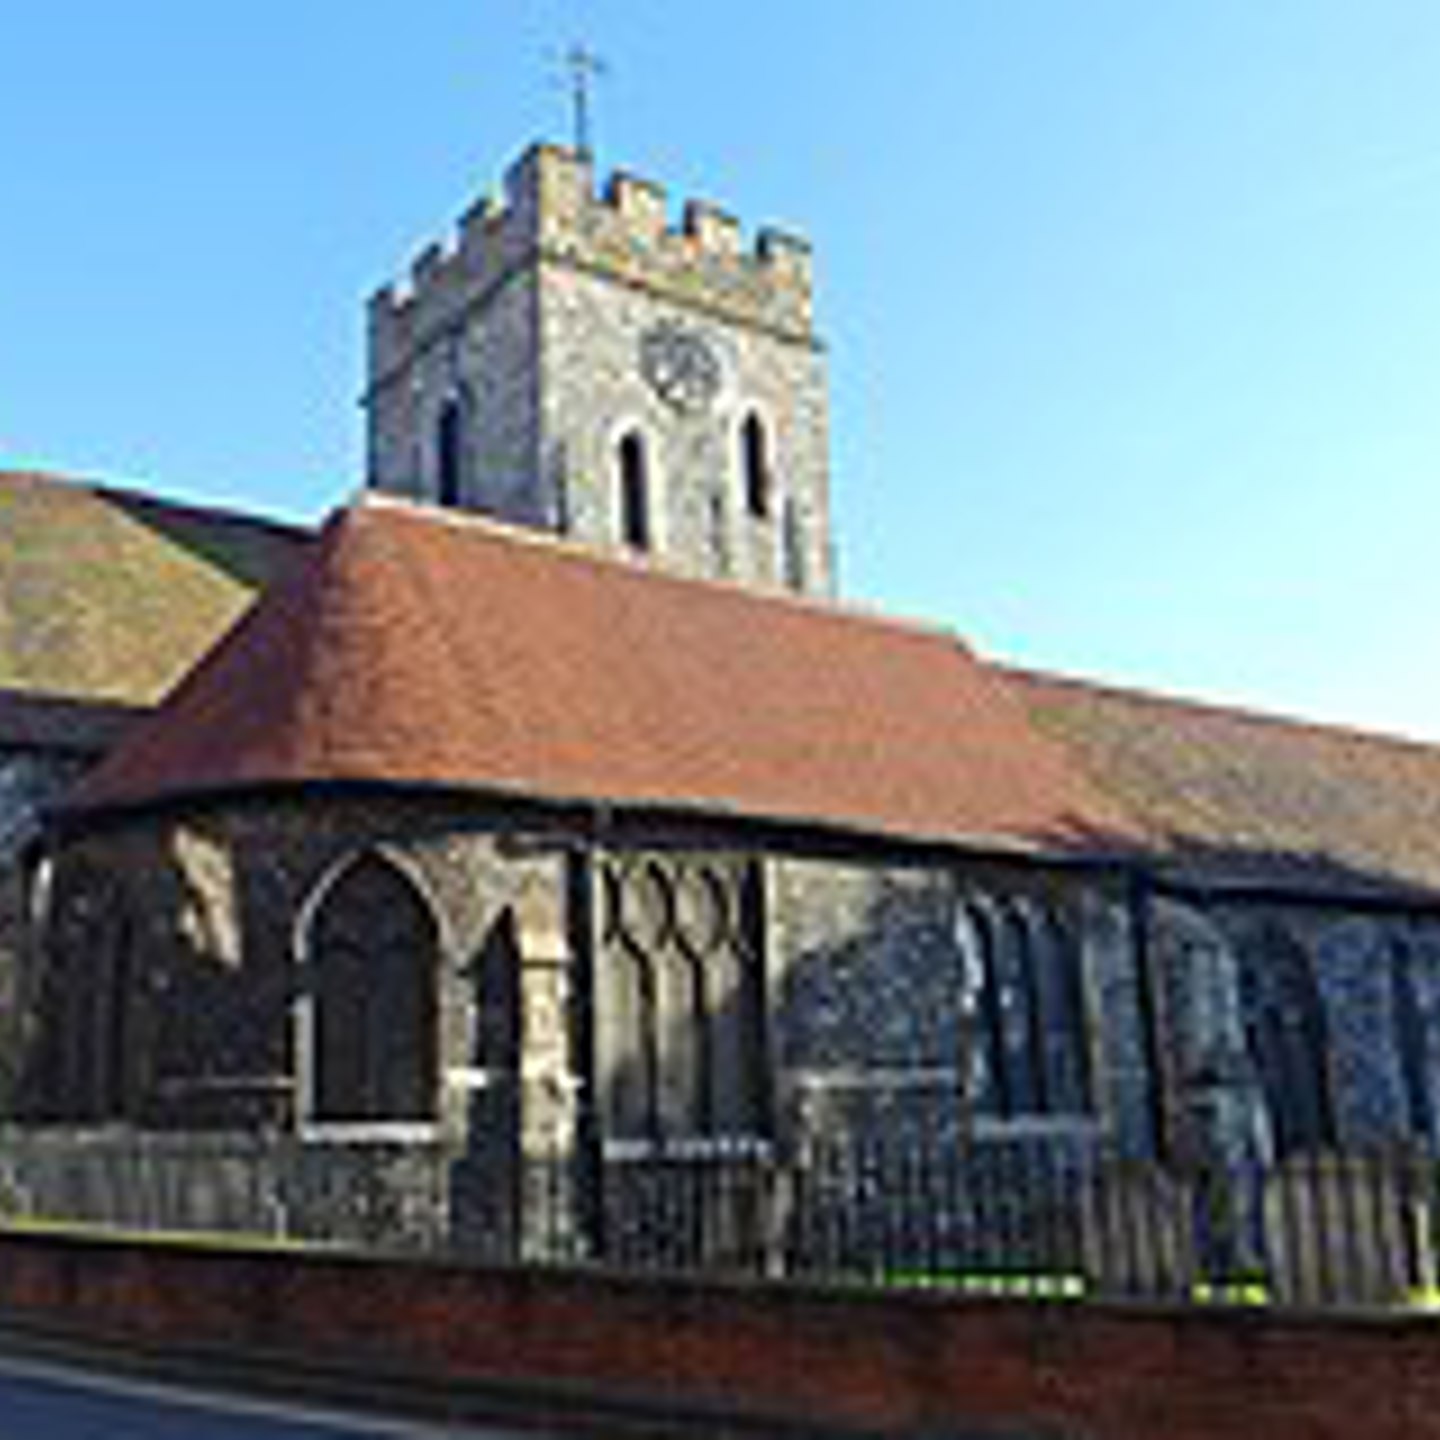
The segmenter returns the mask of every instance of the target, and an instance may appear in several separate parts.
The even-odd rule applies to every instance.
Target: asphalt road
[[[63,1366],[0,1357],[0,1440],[382,1440],[461,1440],[528,1440],[517,1433],[396,1421],[369,1420],[337,1414],[114,1378]]]

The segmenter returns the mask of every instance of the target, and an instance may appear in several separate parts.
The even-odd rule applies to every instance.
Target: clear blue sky
[[[568,114],[555,56],[578,35],[609,57],[598,100],[599,160],[719,201],[747,222],[788,224],[816,243],[832,382],[834,487],[847,594],[955,626],[984,650],[1022,663],[1440,738],[1440,564],[1440,5],[1433,0],[738,0],[723,6],[644,0],[0,0],[0,463],[131,482],[176,496],[314,519],[359,483],[362,300],[453,220],[532,138],[566,139]]]

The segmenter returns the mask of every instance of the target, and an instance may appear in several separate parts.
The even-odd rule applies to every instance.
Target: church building
[[[437,1147],[451,1162],[446,1222],[489,1243],[514,1243],[525,1166],[536,1158],[633,1179],[651,1165],[796,1168],[814,1146],[884,1137],[982,1157],[1051,1150],[1076,1164],[1176,1165],[1205,1156],[1275,1168],[1295,1157],[1435,1148],[1440,1088],[1440,748],[1021,671],[978,655],[950,630],[887,620],[837,599],[828,479],[826,387],[806,243],[691,202],[677,227],[658,186],[619,174],[600,192],[585,158],[541,145],[512,166],[502,202],[482,204],[369,303],[367,484],[314,534],[44,477],[0,473],[0,1101],[9,1131],[73,1137],[267,1135],[313,1149]]]

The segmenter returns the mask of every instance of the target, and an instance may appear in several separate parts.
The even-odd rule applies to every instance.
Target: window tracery
[[[972,1048],[976,1111],[1005,1119],[1028,1115],[1085,1113],[1091,1105],[1087,1023],[1078,938],[1049,905],[1023,900],[974,896],[962,904],[959,919],[973,1033]]]
[[[614,860],[605,866],[603,972],[600,986],[608,1081],[603,1099],[608,1132],[614,1138],[660,1140],[757,1136],[763,1125],[761,1046],[761,959],[758,923],[758,873],[752,864],[715,858],[637,856]]]

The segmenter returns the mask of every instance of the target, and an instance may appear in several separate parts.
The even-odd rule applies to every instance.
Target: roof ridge
[[[99,478],[63,474],[50,470],[11,469],[0,467],[0,486],[10,483],[26,484],[37,488],[48,487],[91,498],[109,499],[124,503],[153,506],[171,513],[202,519],[233,522],[268,530],[296,538],[311,536],[315,533],[313,526],[260,514],[232,505],[176,499],[153,491]]]
[[[788,607],[833,619],[948,640],[968,653],[976,653],[968,640],[949,623],[920,617],[898,616],[880,610],[878,602],[803,594],[781,587],[761,589],[745,580],[688,574],[664,565],[651,557],[625,554],[584,539],[511,522],[479,512],[450,509],[431,502],[366,488],[358,491],[344,509],[393,509],[427,523],[483,531],[502,541],[551,551],[581,563],[588,563],[625,573],[642,575],[653,582],[711,589],[766,604]]]
[[[1122,699],[1136,700],[1172,709],[1193,711],[1290,731],[1306,732],[1333,739],[1348,737],[1370,743],[1433,753],[1440,752],[1440,740],[1430,740],[1348,722],[1322,721],[1281,711],[1273,711],[1247,704],[1220,701],[1162,690],[1151,689],[998,661],[990,661],[995,668],[1023,683],[1031,682]]]

